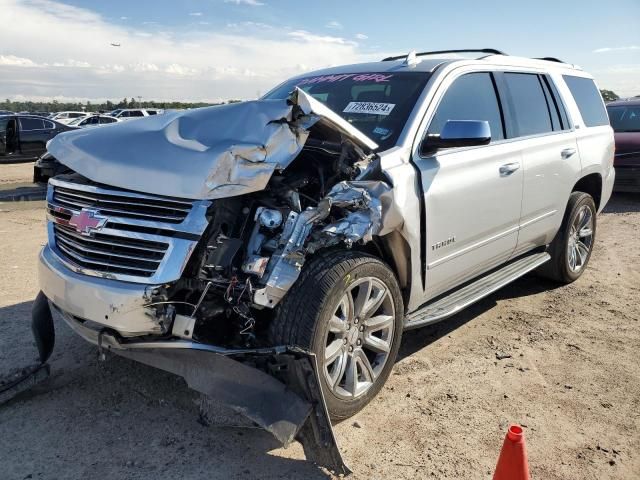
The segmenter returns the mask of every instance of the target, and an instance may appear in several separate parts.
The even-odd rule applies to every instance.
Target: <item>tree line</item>
[[[54,100],[48,102],[28,101],[14,101],[7,99],[0,103],[0,110],[7,110],[15,112],[48,112],[69,111],[106,112],[122,108],[151,108],[174,109],[183,109],[196,108],[217,105],[227,103],[233,103],[241,101],[235,99],[224,102],[215,103],[201,102],[183,102],[173,101],[169,102],[153,101],[140,101],[133,98],[129,99],[125,98],[118,102],[108,101],[102,103],[94,102],[61,102]]]

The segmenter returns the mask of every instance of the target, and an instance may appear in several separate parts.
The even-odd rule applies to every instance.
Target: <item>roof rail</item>
[[[561,63],[567,63],[555,57],[536,57],[535,60],[541,60],[554,62]]]
[[[463,49],[451,50],[429,51],[421,52],[414,54],[417,56],[422,56],[443,54],[452,53],[462,53],[477,52],[486,54],[491,55],[506,55],[508,54],[496,49],[486,48],[484,49]],[[399,60],[407,58],[406,53],[405,55],[393,56],[385,58],[381,61],[390,61]]]

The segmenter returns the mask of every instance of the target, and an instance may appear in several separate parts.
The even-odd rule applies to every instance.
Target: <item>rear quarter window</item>
[[[562,76],[569,89],[577,105],[584,122],[587,127],[592,127],[605,125],[609,124],[607,113],[601,95],[592,79],[567,75]]]

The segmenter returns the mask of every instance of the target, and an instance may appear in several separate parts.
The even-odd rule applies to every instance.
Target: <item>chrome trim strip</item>
[[[519,225],[515,225],[491,237],[482,240],[459,250],[437,260],[431,263],[427,264],[427,269],[431,269],[435,267],[453,259],[475,249],[483,246],[519,230]]]

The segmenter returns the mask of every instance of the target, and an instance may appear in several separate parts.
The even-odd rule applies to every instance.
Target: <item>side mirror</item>
[[[485,145],[489,144],[491,140],[491,133],[488,121],[468,120],[448,120],[445,124],[440,134],[429,134],[423,139],[420,150],[420,154],[431,154],[439,149],[446,148]]]

